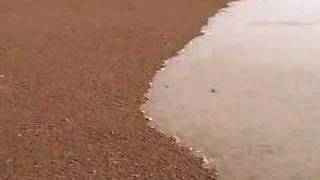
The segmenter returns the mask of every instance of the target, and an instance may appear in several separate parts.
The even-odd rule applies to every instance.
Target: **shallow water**
[[[177,135],[187,145],[200,150],[209,157],[213,158],[219,171],[221,180],[320,180],[320,25],[320,0],[245,0],[233,3],[210,20],[205,34],[193,40],[178,56],[171,59],[165,70],[158,73],[155,78],[152,87],[147,95],[151,99],[142,107],[153,120],[151,124],[172,135]]]

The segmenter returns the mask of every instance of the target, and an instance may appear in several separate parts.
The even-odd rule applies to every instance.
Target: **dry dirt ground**
[[[177,146],[172,138],[168,138],[149,127],[139,108],[144,101],[144,95],[154,74],[161,66],[163,60],[172,56],[192,38],[197,35],[209,16],[225,5],[227,0],[54,0],[0,0],[0,179],[35,180],[68,179],[80,180],[125,179],[210,179],[213,173],[202,168],[201,159],[193,157],[187,149]]]

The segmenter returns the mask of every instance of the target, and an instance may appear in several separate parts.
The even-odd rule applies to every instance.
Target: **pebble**
[[[150,117],[146,116],[145,118],[149,121],[150,121],[154,120]]]
[[[13,159],[7,159],[6,162],[6,164],[11,164],[9,163],[13,162]]]
[[[0,78],[4,78],[6,76],[4,75],[0,75]]]
[[[68,118],[64,118],[63,121],[68,122],[71,120]]]

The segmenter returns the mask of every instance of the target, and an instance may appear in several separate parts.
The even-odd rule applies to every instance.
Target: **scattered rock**
[[[48,128],[51,129],[56,129],[56,125],[52,123],[48,125]]]
[[[104,133],[103,136],[106,138],[110,138],[112,136],[108,133]]]
[[[4,78],[6,76],[4,75],[0,75],[0,78]]]
[[[135,178],[139,178],[141,176],[138,174],[132,174],[131,176]]]
[[[64,118],[63,121],[65,122],[69,122],[71,120],[68,118]]]
[[[210,91],[212,93],[216,93],[216,91],[213,87]]]
[[[11,164],[9,163],[13,162],[13,159],[7,159],[6,162],[6,164]]]

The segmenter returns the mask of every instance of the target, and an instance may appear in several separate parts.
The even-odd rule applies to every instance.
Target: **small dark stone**
[[[215,93],[216,91],[213,87],[210,91],[211,93]]]

